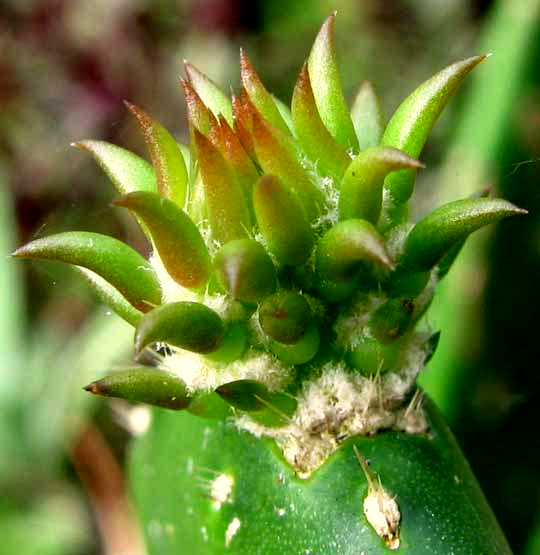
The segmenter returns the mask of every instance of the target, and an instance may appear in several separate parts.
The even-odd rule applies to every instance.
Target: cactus
[[[467,237],[484,225],[525,212],[505,200],[479,196],[443,204],[415,224],[408,222],[407,207],[421,163],[418,158],[436,120],[466,77],[486,56],[471,57],[448,66],[409,94],[384,127],[374,87],[364,82],[350,112],[342,93],[333,40],[335,13],[324,22],[295,86],[290,111],[268,92],[245,53],[241,52],[241,91],[230,99],[207,77],[188,63],[183,87],[188,109],[191,149],[178,144],[162,124],[133,104],[126,104],[140,125],[153,164],[119,147],[100,141],[82,141],[74,145],[92,155],[121,195],[113,204],[132,212],[154,249],[148,261],[117,239],[89,232],[68,232],[38,239],[16,250],[14,256],[62,261],[77,266],[105,303],[134,327],[134,367],[117,371],[86,386],[90,393],[154,405],[151,428],[134,445],[131,458],[132,485],[151,553],[234,554],[380,554],[394,551],[405,554],[507,554],[511,552],[460,450],[436,408],[416,385],[417,377],[436,348],[439,332],[417,330],[417,325]]]

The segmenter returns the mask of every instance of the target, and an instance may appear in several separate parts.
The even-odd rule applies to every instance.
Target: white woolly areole
[[[265,352],[252,350],[247,352],[242,358],[233,362],[224,364],[211,361],[200,355],[185,350],[177,349],[162,357],[160,361],[160,368],[173,373],[180,377],[184,382],[188,391],[192,393],[199,391],[212,391],[224,384],[232,381],[248,379],[257,381],[265,385],[270,391],[275,391],[284,387],[290,379],[290,367],[285,365],[272,355]]]
[[[297,400],[297,409],[289,424],[281,428],[270,428],[253,421],[248,415],[236,418],[236,426],[258,436],[272,437],[281,448],[286,459],[296,471],[299,477],[306,478],[315,470],[348,438],[357,435],[372,435],[383,429],[393,428],[415,433],[424,433],[427,429],[427,423],[418,399],[413,399],[415,405],[414,410],[403,410],[404,399],[412,389],[425,358],[425,353],[422,348],[423,334],[418,334],[411,339],[399,370],[371,378],[367,378],[357,373],[352,373],[341,363],[337,364],[331,363],[323,367],[320,378],[306,383]]]

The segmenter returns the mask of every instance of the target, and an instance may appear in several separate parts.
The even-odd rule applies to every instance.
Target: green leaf
[[[256,302],[273,292],[276,286],[276,274],[272,261],[262,245],[253,239],[238,239],[227,243],[219,250],[215,257],[214,264],[218,280],[224,289],[235,298],[245,302]]]
[[[126,105],[136,118],[140,126],[151,157],[156,174],[158,191],[161,195],[170,199],[181,207],[185,205],[188,177],[187,170],[181,150],[176,141],[163,125],[135,105],[126,102]]]
[[[289,128],[283,119],[277,106],[276,105],[272,96],[266,89],[262,83],[258,75],[244,51],[240,49],[241,82],[253,104],[263,117],[282,132],[286,134],[290,134]]]
[[[153,343],[163,342],[172,346],[202,354],[211,353],[219,348],[225,332],[225,327],[219,315],[208,307],[200,303],[190,302],[175,302],[162,305],[144,315],[135,333],[135,349],[137,353],[141,352],[144,348]]]
[[[242,357],[248,346],[248,337],[246,328],[244,324],[240,322],[231,322],[227,325],[223,340],[219,348],[205,357],[208,359],[225,364],[230,363]]]
[[[409,234],[406,241],[403,255],[400,261],[400,266],[413,271],[427,271],[434,267],[455,244],[465,239],[474,231],[486,225],[512,215],[525,214],[525,211],[502,199],[470,198],[448,203],[438,208],[416,224]]]
[[[324,22],[314,43],[309,57],[308,64],[309,75],[318,110],[322,120],[332,136],[345,148],[358,152],[358,142],[347,104],[342,91],[340,75],[336,59],[334,40],[334,26],[336,13],[334,12]]]
[[[139,190],[155,192],[157,188],[156,176],[153,167],[144,159],[127,150],[104,141],[86,140],[72,143],[72,146],[80,150],[88,152],[96,161],[110,179],[118,191],[123,194]]]
[[[381,141],[382,145],[398,148],[410,156],[418,158],[431,130],[449,101],[459,88],[466,77],[487,56],[474,56],[450,65],[422,84],[399,105],[386,128]],[[415,172],[411,170],[405,170],[387,177],[385,181],[385,186],[389,191],[393,201],[397,204],[405,203],[411,197],[414,187]]]
[[[211,266],[210,258],[204,241],[197,227],[185,212],[173,202],[155,193],[145,192],[136,192],[122,197],[113,203],[117,206],[127,208],[141,218],[149,230],[160,258],[169,275],[178,283],[185,287],[195,289],[205,285],[209,277]]]
[[[259,176],[258,170],[244,148],[238,136],[229,125],[224,117],[220,116],[219,123],[211,131],[209,137],[211,142],[218,147],[220,151],[231,166],[244,193],[247,202],[250,207],[252,203],[251,199],[252,195],[253,187]]]
[[[207,108],[195,90],[190,83],[184,80],[181,80],[181,85],[183,89],[185,97],[188,119],[192,126],[197,129],[207,137],[211,128],[217,124],[216,116]]]
[[[345,149],[336,142],[321,120],[315,101],[307,67],[305,63],[298,78],[293,94],[291,106],[293,123],[299,143],[310,159],[316,163],[321,173],[332,177],[337,180],[341,178],[345,169],[349,165],[351,160]]]
[[[300,163],[288,142],[287,138],[282,136],[277,129],[272,128],[258,113],[253,112],[253,140],[258,161],[264,173],[276,175],[287,188],[296,194],[303,206],[310,221],[314,220],[320,215],[325,202],[323,193],[311,180],[308,174]]]
[[[207,76],[191,64],[185,61],[185,70],[191,84],[202,101],[213,113],[217,118],[220,114],[225,117],[228,123],[232,125],[233,121],[231,101],[219,87]]]
[[[221,242],[225,242],[246,236],[251,227],[251,218],[248,206],[241,187],[236,178],[230,166],[219,151],[205,136],[195,129],[193,135],[198,162],[204,185],[206,205],[211,226],[214,237]]]
[[[253,193],[253,204],[258,226],[270,251],[276,258],[280,264],[289,265],[300,265],[308,259],[312,251],[314,240],[314,235],[302,205],[295,194],[283,186],[277,177],[270,175],[264,175],[256,184]]]
[[[347,168],[341,184],[339,203],[339,216],[341,220],[355,218],[364,219],[376,225],[379,218],[383,197],[383,185],[385,176],[389,173],[404,168],[418,168],[424,166],[418,161],[395,148],[376,146],[363,151],[354,158]]]
[[[277,97],[271,93],[272,98],[275,103],[278,110],[280,114],[287,126],[291,135],[294,135],[294,126],[293,122],[290,108],[281,100]]]
[[[293,344],[298,342],[305,333],[313,316],[309,304],[303,296],[295,292],[284,290],[265,298],[259,307],[258,314],[259,322],[264,332],[273,339],[281,343],[288,344]]]
[[[260,400],[265,398],[268,394],[268,389],[262,383],[252,380],[237,380],[219,386],[216,391],[223,399],[234,407],[241,410],[248,411],[255,411],[263,409],[266,405]]]
[[[317,354],[320,343],[320,335],[316,324],[311,324],[307,329],[303,336],[295,343],[291,344],[287,344],[272,340],[270,343],[270,350],[281,360],[287,364],[294,365],[299,365],[308,362]]]
[[[384,344],[369,336],[361,336],[354,348],[346,354],[346,362],[353,368],[360,371],[365,376],[372,376],[385,373],[392,370],[398,358],[401,346],[399,342]]]
[[[351,116],[359,143],[359,147],[360,151],[379,145],[384,129],[384,121],[379,99],[375,92],[372,84],[368,81],[364,81],[361,86],[353,103],[351,110]]]
[[[143,314],[132,306],[119,291],[104,279],[92,271],[80,266],[74,266],[85,279],[103,302],[122,318],[133,326],[137,326]]]
[[[256,160],[256,156],[252,134],[253,127],[252,120],[252,115],[254,108],[244,88],[242,88],[239,96],[232,94],[232,101],[234,121],[234,130],[245,150],[252,160]]]
[[[328,231],[319,241],[316,254],[316,269],[323,281],[338,282],[350,282],[354,281],[360,268],[367,263],[376,265],[386,269],[393,269],[393,264],[386,251],[383,239],[370,222],[358,219],[351,219],[339,223]]]
[[[84,267],[96,273],[108,282],[115,288],[136,308],[144,312],[161,303],[161,292],[159,283],[152,267],[143,257],[129,246],[114,238],[97,233],[78,231],[57,234],[35,240],[17,249],[12,255],[21,258],[31,258],[56,261]]]
[[[120,371],[87,385],[84,389],[89,392],[97,395],[116,398],[176,410],[185,409],[191,401],[184,383],[174,374],[153,368],[139,367]]]

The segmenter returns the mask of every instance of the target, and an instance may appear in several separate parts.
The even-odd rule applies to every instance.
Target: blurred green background
[[[424,384],[446,414],[516,554],[540,555],[540,340],[540,22],[540,0],[342,0],[328,1],[156,0],[3,0],[0,8],[0,253],[6,253],[29,239],[62,230],[83,229],[115,235],[144,252],[148,247],[127,214],[109,207],[114,192],[93,162],[68,144],[84,138],[101,138],[145,155],[143,141],[121,100],[129,99],[157,117],[182,141],[187,142],[185,113],[179,82],[184,57],[225,87],[238,85],[238,48],[245,47],[269,89],[288,102],[296,76],[324,17],[337,8],[337,46],[346,94],[351,99],[363,78],[373,81],[388,117],[404,96],[429,75],[459,58],[488,51],[494,54],[473,76],[439,122],[421,158],[429,167],[420,175],[413,209],[418,216],[436,203],[462,197],[488,186],[529,211],[528,217],[512,219],[471,239],[426,318],[426,327],[443,330],[439,349],[425,373]],[[3,554],[144,554],[125,482],[123,463],[135,421],[143,427],[142,417],[124,405],[93,401],[80,388],[114,365],[130,360],[131,329],[97,303],[86,285],[68,268],[52,263],[15,263],[4,255],[0,257],[0,532]]]

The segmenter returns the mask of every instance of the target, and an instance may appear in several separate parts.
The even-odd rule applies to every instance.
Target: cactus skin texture
[[[68,232],[38,239],[14,251],[17,257],[61,261],[75,266],[117,314],[133,325],[136,364],[93,382],[85,388],[89,393],[155,405],[151,429],[135,442],[130,464],[133,489],[151,554],[325,555],[334,554],[503,555],[511,552],[460,450],[434,406],[416,386],[416,378],[435,350],[440,332],[415,330],[433,297],[436,284],[444,277],[469,234],[488,224],[525,212],[505,200],[477,196],[441,205],[414,225],[407,222],[407,206],[421,162],[417,159],[435,122],[465,78],[486,56],[476,56],[452,64],[418,87],[398,108],[385,128],[374,89],[363,82],[350,114],[342,94],[333,38],[335,13],[325,21],[295,85],[290,112],[267,91],[245,52],[241,52],[241,91],[230,101],[209,78],[188,63],[183,85],[188,111],[192,150],[178,143],[163,125],[135,105],[126,103],[141,127],[153,165],[119,147],[95,140],[73,144],[96,159],[121,195],[113,205],[131,212],[154,247],[149,261],[118,240],[89,232]]]

